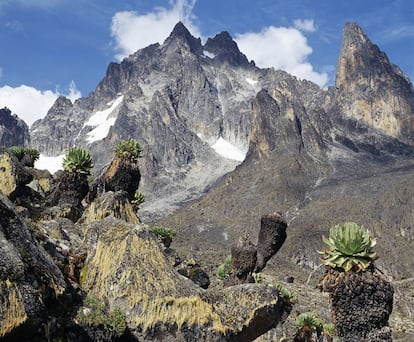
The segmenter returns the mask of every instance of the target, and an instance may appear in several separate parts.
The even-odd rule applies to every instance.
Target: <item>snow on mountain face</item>
[[[245,152],[242,151],[238,148],[232,144],[221,137],[211,146],[216,152],[217,153],[225,158],[242,162],[245,159],[247,151]]]
[[[110,129],[114,124],[116,120],[116,117],[111,115],[119,104],[123,101],[123,96],[120,96],[112,102],[109,108],[102,111],[98,111],[94,113],[84,125],[84,127],[89,126],[94,127],[94,129],[87,133],[87,139],[88,143],[92,143],[104,139],[108,134]]]

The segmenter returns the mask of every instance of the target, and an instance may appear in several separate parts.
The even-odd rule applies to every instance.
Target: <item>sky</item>
[[[335,78],[335,69],[340,49],[343,25],[347,22],[357,22],[375,45],[387,54],[391,62],[398,65],[407,76],[414,81],[414,0],[408,0],[224,0],[0,0],[0,109],[6,106],[30,125],[37,119],[44,117],[58,96],[63,94],[73,101],[92,92],[103,77],[110,62],[119,62],[125,57],[139,49],[156,42],[162,43],[168,36],[177,22],[181,20],[195,37],[201,37],[203,42],[218,33],[228,31],[249,60],[254,60],[259,67],[272,67],[285,70],[301,79],[310,79],[322,87],[333,85]]]

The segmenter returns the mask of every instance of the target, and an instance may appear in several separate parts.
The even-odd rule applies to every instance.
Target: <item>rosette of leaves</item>
[[[226,257],[225,261],[221,264],[219,266],[217,269],[216,274],[217,278],[221,281],[223,281],[228,278],[231,273],[231,269],[232,259],[231,255],[230,255]]]
[[[164,245],[167,249],[170,246],[173,239],[176,235],[176,231],[170,228],[165,227],[161,226],[156,226],[151,228],[151,232],[155,234],[157,237]]]
[[[138,141],[134,139],[130,138],[130,139],[122,141],[116,145],[114,151],[116,156],[120,158],[126,158],[134,162],[135,162],[141,157],[142,149],[142,148]]]
[[[296,304],[298,300],[297,294],[295,292],[288,289],[280,283],[274,283],[272,286],[276,288],[278,290],[279,294],[283,300],[284,301],[288,304],[291,305]]]
[[[10,153],[12,153],[23,165],[33,167],[36,160],[38,160],[40,156],[40,153],[35,148],[19,146],[13,146],[8,149]]]
[[[141,191],[137,190],[136,190],[134,194],[134,197],[131,203],[138,208],[139,208],[140,205],[145,202],[145,197],[143,193]]]
[[[329,323],[325,323],[321,317],[315,312],[305,312],[296,317],[295,324],[297,331],[294,341],[310,341],[321,340],[321,336],[325,336],[324,337],[323,341],[331,341],[335,331],[333,324]]]
[[[88,150],[80,147],[72,147],[66,154],[63,160],[63,167],[65,171],[70,172],[74,172],[89,175],[90,171],[93,166],[92,157]]]
[[[371,237],[368,231],[352,222],[347,222],[340,225],[337,225],[330,229],[330,233],[327,239],[324,235],[322,238],[325,244],[329,245],[329,249],[319,252],[322,256],[322,263],[333,268],[338,268],[342,269],[346,272],[353,270],[358,271],[367,269],[377,257],[377,255],[373,250],[373,248],[376,244],[376,240]]]

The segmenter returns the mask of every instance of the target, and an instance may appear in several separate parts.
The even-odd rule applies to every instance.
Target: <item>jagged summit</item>
[[[349,23],[344,26],[342,43],[337,68],[335,85],[337,90],[336,95],[336,102],[340,109],[341,114],[361,121],[369,126],[382,131],[388,135],[398,139],[407,144],[414,145],[414,93],[412,85],[408,78],[402,74],[401,70],[391,64],[386,54],[370,41],[358,24],[354,23]]]
[[[201,54],[202,52],[202,48],[201,39],[199,38],[195,38],[181,21],[174,26],[174,27],[170,35],[169,36],[165,41],[163,45],[170,46],[175,40],[179,41],[178,45],[182,41],[186,42],[190,48],[191,52],[195,53],[196,54]]]
[[[242,53],[240,51],[236,43],[232,38],[228,32],[225,31],[218,34],[213,38],[209,38],[204,46],[204,50],[206,50],[216,56],[213,58],[219,62],[227,62],[233,65],[248,65],[249,62],[246,56]]]

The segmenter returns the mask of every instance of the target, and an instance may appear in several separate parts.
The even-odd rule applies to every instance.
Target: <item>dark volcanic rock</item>
[[[33,237],[25,224],[19,217],[12,205],[4,196],[0,194],[0,304],[0,337],[6,341],[29,340],[38,334],[42,325],[48,321],[48,311],[57,313],[63,309],[61,300],[63,294],[68,293],[69,289],[61,272],[44,250]],[[63,310],[70,310],[69,305]]]
[[[0,146],[8,147],[13,146],[26,146],[30,144],[30,140],[29,129],[26,123],[22,120],[16,115],[13,115],[9,109],[5,107],[6,108],[0,109]]]
[[[282,246],[286,239],[287,235],[286,233],[287,225],[286,221],[277,212],[272,214],[266,215],[261,218],[261,225],[258,236],[257,249],[257,262],[255,272],[263,270],[267,263],[279,250]]]

